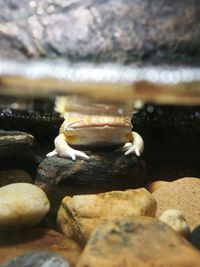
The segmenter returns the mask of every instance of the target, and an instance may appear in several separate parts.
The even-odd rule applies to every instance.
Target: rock
[[[190,236],[190,242],[199,249],[200,249],[200,225],[198,225],[198,226],[194,228]]]
[[[14,267],[18,266],[23,267],[70,267],[70,266],[63,258],[59,256],[54,253],[48,252],[39,252],[33,251],[19,256],[12,260],[6,264],[1,267]]]
[[[104,222],[114,218],[121,218],[125,216],[134,215],[141,215],[154,216],[156,209],[156,203],[154,199],[149,192],[142,188],[141,189],[121,191],[115,191],[103,193],[95,195],[82,195],[70,197],[65,197],[62,202],[61,206],[59,210],[57,220],[58,226],[63,234],[69,238],[75,239],[84,244],[88,239],[92,231],[98,226]]]
[[[170,182],[164,181],[156,181],[154,182],[153,182],[149,184],[148,183],[147,190],[152,193],[159,188],[168,184]]]
[[[15,169],[11,170],[4,170],[0,171],[0,187],[4,186],[9,184],[22,182],[27,183],[33,183],[33,181],[31,177],[28,172],[22,170],[18,170]]]
[[[53,111],[54,109],[54,99],[45,98],[41,100],[42,99],[35,99],[33,100],[29,98],[25,106],[22,110],[8,108],[10,103],[6,102],[8,98],[5,97],[3,101],[1,98],[0,112],[1,116],[0,117],[0,124],[2,129],[9,131],[20,131],[27,132],[34,136],[37,141],[42,142],[48,141],[53,143],[54,138],[55,138],[59,131],[60,126],[63,122],[63,118],[60,117],[57,113]],[[13,100],[12,104],[15,103],[20,103],[21,97]],[[3,104],[6,108],[1,108]],[[31,101],[32,105],[28,106]]]
[[[46,192],[51,204],[51,212],[55,218],[58,209],[63,198],[67,195],[71,196],[74,195],[88,194],[93,193],[91,194],[115,190],[121,190],[142,187],[144,183],[145,173],[146,169],[145,164],[142,158],[138,158],[134,155],[126,156],[119,152],[99,151],[93,151],[89,153],[90,159],[89,161],[78,159],[75,162],[71,160],[57,157],[46,158],[39,164],[35,181],[35,184],[42,188]]]
[[[106,151],[93,151],[88,153],[90,155],[90,159],[86,161],[87,160],[77,159],[75,162],[70,159],[61,158],[56,156],[44,159],[38,167],[38,170],[36,179],[36,183],[41,184],[45,187],[52,184],[57,185],[62,184],[62,186],[70,184],[79,185],[94,185],[98,187],[106,184],[107,188],[111,185],[114,187],[121,186],[125,188],[129,186],[132,188],[138,187],[142,185],[144,181],[144,175],[145,169],[142,160],[133,155],[125,156],[122,152]]]
[[[88,0],[84,1],[78,0],[69,3],[63,0],[59,1],[37,0],[33,4],[26,1],[20,1],[15,0],[4,3],[0,3],[0,53],[1,58],[13,58],[21,59],[33,57],[66,57],[73,60],[88,60],[100,62],[105,61],[109,61],[132,62],[139,59],[163,59],[195,57],[199,56],[200,46],[200,34],[198,25],[200,14],[199,2],[196,0],[191,3],[185,0],[180,2],[169,0],[152,1],[150,0],[141,1],[135,0],[114,0],[100,1]]]
[[[182,178],[172,182],[165,186],[161,187],[155,191],[151,194],[155,197],[158,205],[157,207],[156,216],[160,216],[162,212],[168,209],[176,209],[181,211],[189,224],[191,231],[195,227],[199,225],[200,219],[200,178],[186,177],[187,178]]]
[[[41,189],[34,185],[26,183],[15,183],[13,184],[7,185],[0,188],[0,228],[4,228],[11,227],[9,228],[18,227],[29,227],[39,223],[48,211],[50,207],[50,205],[45,193]]]
[[[0,265],[4,264],[13,258],[30,251],[47,251],[51,252],[56,253],[61,256],[67,261],[69,262],[71,266],[75,266],[77,260],[81,251],[79,245],[73,241],[63,237],[61,234],[51,229],[45,228],[36,228],[34,229],[27,229],[12,231],[1,231],[0,234],[1,235],[0,242]]]
[[[174,229],[177,232],[185,237],[189,237],[190,233],[189,225],[188,224],[186,220],[181,212],[177,210],[175,210],[169,209],[165,211],[159,216],[159,220],[163,221],[164,222]]]
[[[185,239],[174,231],[164,223],[154,218],[143,216],[136,216],[134,217],[128,217],[110,221],[98,227],[92,234],[77,264],[77,267],[98,267],[102,266],[107,267],[114,267],[118,266],[123,267],[128,266],[147,267],[199,267],[200,253]]]
[[[33,136],[27,133],[18,131],[6,131],[0,130],[0,158],[2,158],[10,156],[17,153],[20,153],[29,149],[33,146],[34,138]]]

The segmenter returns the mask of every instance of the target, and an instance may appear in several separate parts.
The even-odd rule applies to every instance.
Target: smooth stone
[[[12,169],[10,170],[4,170],[0,171],[0,187],[4,186],[9,184],[22,182],[27,183],[33,183],[32,177],[31,177],[29,173],[23,170]]]
[[[98,226],[108,220],[115,218],[122,218],[125,216],[140,215],[155,216],[156,208],[156,201],[146,189],[142,188],[140,189],[121,191],[116,191],[108,192],[94,195],[79,195],[71,197],[68,196],[63,199],[62,203],[58,212],[57,220],[58,226],[61,231],[66,237],[71,238],[75,240],[79,240],[82,244],[86,243],[92,231]]]
[[[195,248],[184,238],[177,233],[164,223],[154,218],[143,216],[136,216],[134,217],[128,217],[110,221],[98,227],[92,234],[77,264],[77,267],[114,267],[118,266],[123,267],[131,267],[133,266],[142,267],[199,267],[200,255],[199,251]]]
[[[155,197],[157,203],[157,207],[156,216],[160,216],[162,212],[168,209],[176,209],[181,211],[189,224],[191,230],[199,225],[200,219],[200,178],[187,177],[186,178],[182,178],[174,181],[164,186],[159,188],[151,194]]]
[[[55,253],[63,257],[66,261],[70,263],[71,266],[75,266],[77,260],[80,254],[81,250],[78,244],[73,241],[66,238],[56,231],[51,229],[45,228],[36,228],[32,229],[26,229],[15,231],[1,231],[0,234],[1,238],[0,239],[0,265],[4,264],[13,258],[33,250],[36,251],[47,251]]]
[[[57,254],[46,251],[42,252],[36,251],[32,251],[25,254],[19,256],[12,260],[6,264],[1,267],[70,267],[70,266],[63,258],[58,255]]]
[[[11,156],[15,154],[23,152],[29,149],[33,146],[34,141],[34,137],[30,134],[24,132],[16,131],[8,131],[0,130],[0,158],[10,157]]]
[[[0,228],[7,228],[29,227],[35,225],[40,222],[49,210],[50,204],[45,192],[38,187],[34,185],[27,183],[13,183],[0,188]]]
[[[185,59],[192,57],[196,59],[200,51],[200,34],[198,22],[200,14],[199,1],[197,0],[190,2],[186,0],[179,1],[167,0],[154,1],[148,0],[113,0],[101,1],[87,0],[85,1],[79,0],[67,2],[65,0],[55,1],[44,0],[42,1],[36,0],[33,5],[26,1],[0,2],[0,54],[1,58],[6,58],[17,59],[45,57],[52,58],[58,57],[67,58],[73,60],[83,60],[95,62],[99,62],[112,61],[125,63],[133,62],[137,60],[170,59],[178,58]],[[26,9],[26,15],[23,14]]]
[[[164,222],[178,233],[185,237],[185,238],[189,238],[190,234],[190,231],[188,223],[183,215],[179,210],[169,209],[167,210],[166,210],[159,216],[159,220],[163,221]]]

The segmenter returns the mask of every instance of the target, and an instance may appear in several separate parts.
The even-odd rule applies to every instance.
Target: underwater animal
[[[114,103],[98,103],[94,101],[89,102],[88,100],[68,97],[57,97],[56,101],[55,110],[61,114],[64,118],[64,121],[60,128],[59,135],[54,139],[55,148],[52,152],[48,153],[46,157],[50,157],[54,155],[65,158],[70,158],[75,161],[78,158],[89,159],[89,156],[84,152],[76,148],[87,148],[87,150],[103,147],[107,148],[112,147],[117,147],[127,155],[133,153],[139,157],[143,151],[144,147],[144,143],[142,137],[136,132],[132,131],[132,126],[131,122],[133,107],[130,103],[126,104]]]

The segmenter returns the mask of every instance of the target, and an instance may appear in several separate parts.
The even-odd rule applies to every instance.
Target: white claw
[[[128,154],[135,153],[136,155],[136,151],[134,146],[132,145],[127,151],[126,149],[125,155],[130,155]]]
[[[131,142],[127,142],[124,146],[123,149],[124,149],[128,148],[132,146],[132,143]]]
[[[125,155],[130,155],[128,154],[134,153],[139,157],[143,151],[144,147],[144,143],[142,138],[138,133],[134,132],[132,132],[133,138],[133,142],[131,143],[129,142],[124,145],[123,150],[124,152],[125,150]]]
[[[76,156],[81,158],[88,159],[89,159],[89,156],[83,152],[78,150],[74,150]]]
[[[84,152],[77,150],[74,149],[68,146],[69,147],[65,150],[60,151],[59,156],[65,158],[70,158],[74,161],[76,161],[77,158],[89,159],[89,155],[88,157]]]
[[[50,152],[45,156],[47,157],[51,157],[58,154],[54,148],[54,150]]]
[[[77,157],[78,158],[89,159],[89,155],[88,157],[84,152],[77,150],[76,150],[69,146],[67,142],[66,141],[64,134],[60,134],[60,135],[56,137],[54,142],[55,144],[56,151],[58,155],[59,156],[65,158],[69,158],[75,161]]]

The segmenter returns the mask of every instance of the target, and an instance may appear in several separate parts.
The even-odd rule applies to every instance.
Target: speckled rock
[[[147,185],[147,187],[148,191],[152,193],[159,188],[168,184],[170,182],[164,181],[157,181],[153,182]]]
[[[199,267],[200,255],[199,251],[192,246],[188,241],[174,231],[164,223],[154,218],[142,216],[136,216],[134,217],[129,217],[107,222],[96,229],[92,234],[78,262],[77,267],[118,267],[116,266],[125,267],[132,267],[134,266],[141,267]]]
[[[28,172],[27,172],[23,170],[11,169],[13,170],[4,170],[0,171],[0,187],[13,183],[23,182],[24,183],[33,183],[33,181],[31,177]]]
[[[61,206],[59,210],[57,220],[58,226],[63,234],[69,238],[73,239],[78,240],[83,243],[87,241],[92,231],[98,226],[104,222],[114,218],[121,218],[125,216],[137,215],[141,215],[154,216],[156,209],[156,202],[149,192],[142,188],[141,189],[121,191],[115,191],[109,192],[93,195],[82,195],[71,197],[65,197],[62,202]]]
[[[189,224],[191,231],[195,227],[199,225],[200,221],[200,178],[187,177],[186,178],[182,178],[172,182],[154,191],[152,195],[154,196],[158,204],[156,214],[158,217],[164,211],[168,209],[177,209],[181,211]]]
[[[11,231],[1,231],[0,234],[1,238],[0,239],[0,265],[4,264],[14,258],[20,255],[28,252],[33,250],[36,251],[47,251],[56,253],[64,258],[68,262],[70,263],[70,266],[75,266],[81,251],[79,245],[75,242],[64,237],[59,233],[51,229],[45,228],[35,228],[31,229],[27,229]]]
[[[19,256],[12,260],[6,264],[1,267],[70,267],[70,266],[63,258],[58,255],[54,254],[56,253],[46,252],[32,251],[25,254]]]
[[[193,57],[199,55],[200,47],[200,33],[199,28],[200,6],[198,0],[189,1],[185,0],[180,1],[166,0],[155,1],[147,0],[78,0],[70,1],[60,0],[55,1],[43,0],[44,1],[36,0],[34,2],[13,0],[6,2],[4,1],[0,2],[0,54],[1,58],[28,58],[32,57],[36,58],[41,57],[64,57],[75,60],[88,60],[100,62],[105,61],[109,61],[132,62],[137,59],[152,59],[156,58],[160,59]]]
[[[8,131],[0,130],[0,159],[12,156],[14,154],[23,152],[29,149],[33,146],[34,141],[34,137],[30,134],[24,132],[18,131]]]
[[[25,227],[32,226],[40,222],[44,216],[48,212],[50,205],[45,193],[41,189],[34,185],[26,183],[12,183],[14,184],[7,185],[0,188],[0,228],[15,227]]]

